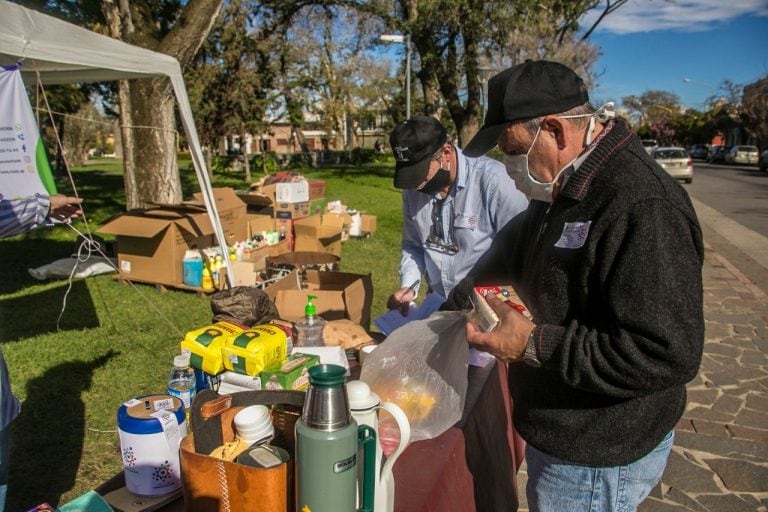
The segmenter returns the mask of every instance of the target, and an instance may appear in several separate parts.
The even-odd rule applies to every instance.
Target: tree
[[[145,207],[149,203],[174,204],[181,202],[182,194],[176,156],[177,146],[174,112],[174,96],[170,81],[164,77],[120,82],[120,113],[122,130],[126,200],[128,209]],[[146,0],[129,2],[125,0],[103,0],[102,12],[111,36],[136,45],[173,56],[184,66],[189,63],[207,36],[218,14],[223,0],[190,0],[184,4],[171,0]]]
[[[410,35],[419,57],[420,66],[418,74],[423,90],[425,115],[439,111],[438,98],[442,99],[458,132],[460,145],[466,143],[478,130],[481,117],[481,68],[494,61],[514,60],[513,54],[520,56],[520,37],[533,35],[536,58],[562,59],[583,73],[594,61],[597,53],[590,48],[588,52],[583,52],[587,38],[604,17],[624,4],[627,0],[607,1],[603,13],[580,39],[576,38],[579,17],[588,10],[600,5],[600,0],[576,0],[569,2],[554,0],[530,0],[511,3],[500,0],[488,0],[484,2],[473,2],[469,0],[397,0],[398,10],[389,25]],[[568,62],[567,54],[573,62]]]
[[[22,0],[23,4],[69,21],[139,46],[175,57],[183,67],[192,59],[209,32],[224,0],[92,0],[60,0],[56,2],[45,0]],[[175,128],[173,91],[169,79],[154,78],[120,82],[118,90],[124,161],[124,184],[128,209],[140,208],[150,203],[178,203],[182,199],[179,175],[176,159],[177,135]]]

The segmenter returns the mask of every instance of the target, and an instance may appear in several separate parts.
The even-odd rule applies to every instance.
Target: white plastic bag
[[[394,331],[385,341],[366,357],[360,377],[383,401],[396,403],[405,413],[411,425],[411,441],[430,439],[440,435],[461,419],[467,390],[468,348],[465,336],[465,318],[462,312],[438,312],[426,319],[410,322]]]

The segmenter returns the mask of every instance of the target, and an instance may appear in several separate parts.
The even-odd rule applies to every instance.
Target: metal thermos
[[[376,439],[374,429],[364,425],[359,427],[351,415],[346,389],[344,384],[346,369],[337,365],[320,365],[309,368],[309,385],[301,418],[296,424],[296,466],[297,490],[296,511],[309,510],[313,512],[372,512],[374,500]],[[363,445],[363,494],[360,508],[356,509],[357,469],[358,445]]]

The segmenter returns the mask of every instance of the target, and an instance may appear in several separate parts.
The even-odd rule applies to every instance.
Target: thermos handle
[[[376,434],[374,429],[367,425],[362,425],[358,427],[358,443],[362,445],[363,449],[363,480],[361,506],[357,512],[373,512],[374,506],[374,502],[375,482],[378,477],[375,466],[376,458]]]
[[[399,406],[393,403],[387,402],[382,402],[379,407],[385,410],[394,417],[400,431],[400,440],[396,449],[387,459],[382,468],[381,474],[385,475],[391,472],[394,464],[396,460],[405,449],[410,442],[411,432],[409,420],[405,414]]]

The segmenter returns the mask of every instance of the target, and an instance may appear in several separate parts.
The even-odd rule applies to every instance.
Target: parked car
[[[692,183],[693,177],[693,162],[687,151],[681,147],[658,147],[652,151],[651,155],[662,168],[674,178],[685,180],[686,183]]]
[[[759,157],[758,164],[759,169],[764,172],[768,172],[768,148],[766,148]]]
[[[727,153],[727,147],[723,145],[710,146],[707,157],[707,162],[710,163],[724,162],[726,151]]]
[[[698,159],[705,160],[708,155],[708,146],[703,144],[696,144],[691,147],[689,151],[689,155],[694,159]]]
[[[756,146],[738,145],[730,148],[725,156],[725,162],[733,164],[748,164],[746,165],[756,164],[758,160],[758,150]]]
[[[645,149],[650,155],[654,149],[658,147],[658,144],[656,140],[650,139],[643,139],[641,142]]]

